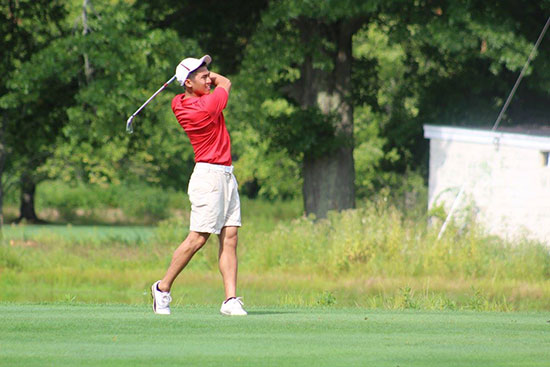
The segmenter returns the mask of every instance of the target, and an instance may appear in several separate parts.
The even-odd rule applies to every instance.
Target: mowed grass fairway
[[[546,313],[501,313],[458,311],[394,311],[359,309],[305,308],[250,308],[248,317],[232,318],[219,316],[217,307],[175,307],[172,315],[166,317],[154,315],[149,307],[121,305],[37,305],[1,304],[0,309],[0,365],[5,366],[150,366],[154,365],[183,366],[464,366],[548,366],[550,362],[550,316]]]

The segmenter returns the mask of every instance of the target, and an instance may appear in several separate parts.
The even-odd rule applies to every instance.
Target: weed
[[[329,291],[326,291],[319,295],[315,303],[320,306],[332,306],[336,304],[336,298],[333,293]]]
[[[414,298],[414,293],[410,287],[408,286],[407,286],[400,289],[401,293],[401,297],[400,301],[401,305],[401,308],[406,309],[417,309],[418,305]]]
[[[63,298],[63,302],[68,303],[72,303],[76,302],[77,297],[76,296],[69,293],[66,293]]]
[[[485,296],[482,294],[481,290],[477,289],[474,287],[472,287],[473,294],[468,301],[467,308],[477,311],[486,310],[488,307],[488,303],[489,303]]]

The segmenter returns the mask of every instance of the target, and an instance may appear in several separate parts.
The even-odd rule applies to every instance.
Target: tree
[[[148,24],[153,28],[174,29],[183,40],[194,39],[204,51],[213,57],[212,69],[233,78],[241,66],[245,48],[257,26],[262,12],[267,8],[268,0],[249,1],[245,0],[230,0],[222,1],[208,0],[199,2],[188,0],[179,0],[155,1],[148,0],[135,3],[136,8],[144,10]],[[228,124],[232,141],[232,153],[237,175],[244,184],[240,187],[240,193],[252,197],[259,195],[267,198],[286,197],[296,191],[296,186],[300,179],[294,162],[285,156],[282,161],[283,154],[267,156],[263,154],[266,147],[255,130],[250,128],[231,116],[230,112],[226,111]],[[238,86],[231,93],[229,106],[243,102],[240,98],[241,94]],[[257,167],[264,176],[271,176],[271,181],[259,179]],[[201,56],[190,54],[181,54],[181,58],[189,56]],[[263,161],[261,167],[256,163],[258,159]],[[292,175],[287,174],[287,169],[291,171]],[[285,170],[281,170],[281,166],[285,166]]]
[[[352,63],[352,37],[361,27],[376,15],[378,2],[340,1],[330,1],[318,2],[285,0],[271,3],[269,10],[264,13],[259,27],[246,51],[239,79],[251,93],[247,100],[254,107],[241,109],[236,112],[242,120],[260,120],[260,128],[268,138],[273,148],[285,150],[302,165],[304,205],[307,213],[312,213],[321,218],[330,210],[340,210],[354,207],[355,201],[353,148],[354,144],[353,127]],[[258,88],[259,81],[264,88]],[[366,81],[356,80],[360,84]]]
[[[62,22],[66,14],[65,7],[58,1],[31,1],[21,0],[3,2],[0,6],[0,26],[3,44],[0,65],[0,72],[5,76],[0,83],[0,95],[6,95],[8,88],[14,86],[13,82],[9,76],[15,72],[21,64],[29,60],[38,51],[47,45],[49,41],[62,35],[64,31]],[[3,221],[2,211],[3,197],[3,174],[5,168],[12,170],[16,167],[22,168],[20,177],[21,197],[21,214],[32,220],[37,220],[33,207],[27,205],[34,192],[34,186],[28,178],[32,175],[33,168],[37,162],[43,162],[44,158],[40,148],[45,138],[52,130],[48,128],[42,129],[41,118],[55,117],[43,108],[48,107],[48,95],[44,95],[37,105],[25,106],[21,109],[11,108],[4,103],[0,105],[0,226]],[[46,114],[37,116],[36,124],[28,124],[28,119],[31,108],[34,112]],[[26,159],[20,159],[24,154]]]
[[[86,33],[77,29],[54,40],[18,68],[12,75],[9,82],[9,93],[3,96],[0,103],[15,114],[19,113],[20,126],[14,126],[14,137],[18,138],[19,147],[12,141],[14,154],[21,163],[13,169],[34,186],[40,179],[51,178],[98,183],[120,182],[126,179],[143,180],[158,182],[160,172],[169,177],[180,171],[188,162],[181,159],[181,154],[192,155],[192,149],[183,143],[169,145],[175,139],[173,131],[177,126],[163,123],[170,109],[170,95],[161,95],[136,120],[138,132],[130,137],[124,130],[126,118],[174,72],[182,51],[195,53],[200,51],[191,39],[182,43],[174,31],[150,30],[143,20],[143,14],[123,2],[98,8],[96,12],[87,14]],[[34,196],[30,194],[30,200],[34,203]]]
[[[147,21],[153,28],[168,29],[176,30],[182,39],[193,39],[208,53],[212,56],[216,67],[223,74],[235,74],[241,65],[244,48],[248,44],[250,36],[256,28],[256,24],[259,20],[261,13],[268,5],[268,0],[226,0],[222,1],[212,0],[204,0],[199,3],[192,0],[168,0],[162,1],[147,0],[138,2],[134,5],[143,10],[147,17]],[[181,58],[194,55],[181,55]]]
[[[353,161],[345,147],[361,144],[350,131],[354,124],[350,117],[355,107],[369,107],[368,118],[377,117],[379,125],[375,129],[384,143],[383,151],[375,153],[384,160],[380,166],[379,185],[389,184],[383,171],[401,174],[425,166],[426,144],[422,136],[422,125],[429,122],[448,123],[491,123],[489,116],[496,117],[500,102],[506,96],[545,20],[549,2],[522,4],[515,2],[389,1],[385,2],[339,1],[288,1],[271,2],[247,48],[237,84],[249,91],[244,98],[248,103],[231,108],[239,119],[259,129],[271,148],[288,154],[302,167],[303,189],[306,211],[322,217],[327,210],[352,206],[344,197],[353,191]],[[533,101],[548,101],[548,73],[543,64],[548,58],[539,57],[537,87],[520,104],[531,107],[532,115],[547,116],[544,112],[548,103],[536,107]],[[401,55],[396,59],[383,54],[375,48],[367,49],[369,53],[355,54],[353,49],[381,32],[387,36],[385,51]],[[395,75],[388,76],[387,62],[396,62]],[[509,117],[524,109],[520,106],[509,111]],[[360,28],[362,36],[350,41]],[[367,91],[355,96],[349,90]],[[376,85],[370,89],[364,82]],[[376,34],[367,33],[376,28]]]
[[[91,31],[85,35],[80,35],[73,41],[79,53],[87,55],[94,72],[89,81],[81,86],[75,97],[75,104],[66,109],[70,121],[62,131],[67,143],[62,145],[48,163],[47,167],[52,177],[59,177],[67,181],[78,180],[99,184],[142,181],[165,186],[182,187],[182,177],[192,169],[192,149],[181,137],[183,132],[172,115],[170,107],[171,93],[176,87],[170,87],[146,107],[134,121],[136,132],[130,136],[124,130],[126,118],[173,74],[182,53],[199,53],[200,49],[193,40],[181,41],[175,32],[170,30],[152,29],[144,22],[144,13],[122,2],[114,6],[97,6],[97,13],[89,16],[88,20]]]
[[[431,123],[491,128],[533,45],[548,16],[550,5],[548,1],[536,2],[496,1],[435,2],[386,2],[382,11],[386,16],[381,19],[392,44],[399,44],[404,53],[403,65],[405,69],[399,90],[392,102],[388,121],[382,128],[382,134],[388,138],[385,149],[397,151],[401,159],[385,163],[383,169],[404,172],[408,169],[417,169],[426,164],[427,144],[423,137],[422,124]],[[503,125],[539,124],[547,122],[543,116],[548,116],[550,97],[550,73],[545,65],[550,55],[550,42],[542,44],[530,70],[535,75],[524,80],[513,101]]]

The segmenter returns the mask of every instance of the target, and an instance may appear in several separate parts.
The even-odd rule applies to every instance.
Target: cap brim
[[[205,65],[209,65],[212,61],[212,59],[210,55],[204,55],[200,60],[200,64],[204,63],[203,62],[207,64]]]
[[[187,76],[195,71],[204,63],[208,66],[211,63],[212,59],[209,55],[205,55],[199,59],[197,60],[199,61],[196,68],[189,70]]]

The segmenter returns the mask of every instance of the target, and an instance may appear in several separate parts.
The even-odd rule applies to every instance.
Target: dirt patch
[[[39,243],[35,241],[31,240],[13,240],[13,239],[9,241],[10,246],[14,247],[33,248],[39,247]]]

